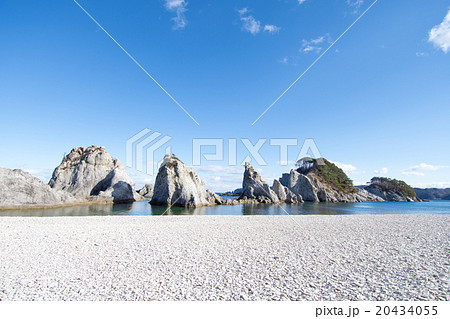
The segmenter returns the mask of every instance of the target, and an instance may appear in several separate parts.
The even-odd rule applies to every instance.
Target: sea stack
[[[124,168],[118,159],[114,158],[106,152],[104,147],[92,146],[88,147],[79,147],[75,148],[67,155],[63,159],[61,163],[54,171],[49,184],[53,189],[65,191],[76,197],[91,201],[110,202],[115,203],[132,202],[142,198],[135,191],[133,183],[126,173]]]
[[[243,189],[242,194],[239,199],[244,201],[247,200],[255,200],[262,203],[275,203],[280,201],[276,193],[271,189],[269,185],[264,182],[261,177],[253,168],[248,162],[246,162],[243,180]]]
[[[220,204],[224,201],[219,196],[205,189],[205,184],[193,170],[186,167],[184,163],[175,156],[166,155],[159,169],[155,182],[153,196],[149,204],[160,206],[170,206],[193,207],[206,206],[211,205]]]

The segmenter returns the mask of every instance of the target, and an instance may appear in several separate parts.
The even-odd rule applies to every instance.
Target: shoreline
[[[143,200],[138,200],[131,202],[122,202],[100,201],[88,201],[84,202],[68,203],[56,205],[30,205],[8,206],[0,206],[0,211],[17,210],[29,210],[50,209],[54,209],[70,207],[79,206],[102,205],[128,204],[131,204],[137,202],[147,201],[147,199],[141,199]]]
[[[210,216],[166,216],[160,219],[153,216],[99,216],[79,217],[14,217],[0,218],[0,292],[0,300],[423,300],[449,300],[448,273],[448,247],[450,240],[450,215],[358,215],[242,216]]]

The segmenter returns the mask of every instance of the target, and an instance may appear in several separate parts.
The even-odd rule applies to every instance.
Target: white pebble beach
[[[373,215],[327,216],[310,215],[306,216],[160,216],[48,217],[0,217],[0,300],[449,300],[450,236],[450,215]]]

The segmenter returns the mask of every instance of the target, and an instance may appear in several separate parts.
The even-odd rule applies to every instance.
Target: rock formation
[[[153,192],[154,188],[152,184],[146,184],[144,187],[139,190],[138,189],[138,194],[145,197],[151,197],[153,196]]]
[[[304,201],[323,202],[351,202],[374,201],[382,201],[383,199],[366,191],[354,188],[352,182],[344,172],[334,164],[324,159],[317,160],[313,159],[309,159],[307,163],[295,170],[291,170],[289,174],[283,174],[279,180],[281,184],[287,188],[295,195],[300,195]]]
[[[116,203],[125,202],[131,202],[142,198],[135,192],[133,183],[126,173],[124,168],[118,159],[113,158],[106,152],[104,147],[90,146],[92,147],[78,147],[73,149],[68,155],[63,158],[62,162],[54,171],[49,184],[53,189],[66,191],[76,197],[92,201],[112,202]]]
[[[417,196],[415,190],[409,185],[404,182],[399,180],[380,177],[375,177],[371,179],[371,184],[363,189],[366,191],[387,201],[406,202],[412,202],[421,201]]]
[[[154,186],[154,192],[150,204],[160,206],[171,206],[194,207],[204,206],[217,204],[223,202],[219,196],[209,191],[206,191],[204,183],[193,170],[187,168],[177,157],[166,155],[159,169]]]
[[[318,189],[315,186],[312,180],[308,176],[301,174],[294,170],[291,170],[289,174],[283,174],[279,181],[282,185],[286,187],[290,190],[295,194],[300,195],[304,201],[309,201],[318,202],[319,200],[317,193],[318,193]]]
[[[252,168],[248,162],[246,162],[243,180],[243,190],[242,194],[239,199],[242,200],[256,200],[263,203],[275,203],[280,201],[277,195],[269,186],[269,185],[262,181],[261,176]]]
[[[75,204],[81,201],[66,192],[56,190],[45,184],[40,180],[34,177],[28,173],[18,169],[13,170],[4,168],[0,168],[0,208],[4,209],[11,208],[48,207]]]
[[[299,193],[298,195],[293,193],[288,187],[282,185],[278,180],[274,180],[273,184],[272,189],[275,193],[281,202],[282,201],[283,201],[287,203],[302,203],[303,201],[302,197]]]

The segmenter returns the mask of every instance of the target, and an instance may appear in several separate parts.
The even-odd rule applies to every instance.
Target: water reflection
[[[169,209],[162,207],[152,206],[146,201],[126,204],[97,204],[49,209],[10,210],[0,211],[0,216],[44,217],[57,216],[95,216],[118,215],[154,215],[158,216],[165,215],[171,215],[175,216],[180,215],[286,215],[286,213],[292,215],[318,215],[363,214],[450,214],[450,201],[438,201],[414,203],[376,202],[354,203],[308,203],[288,205],[288,204],[273,205],[263,204],[248,204],[232,206],[218,206],[191,208],[173,207]]]

